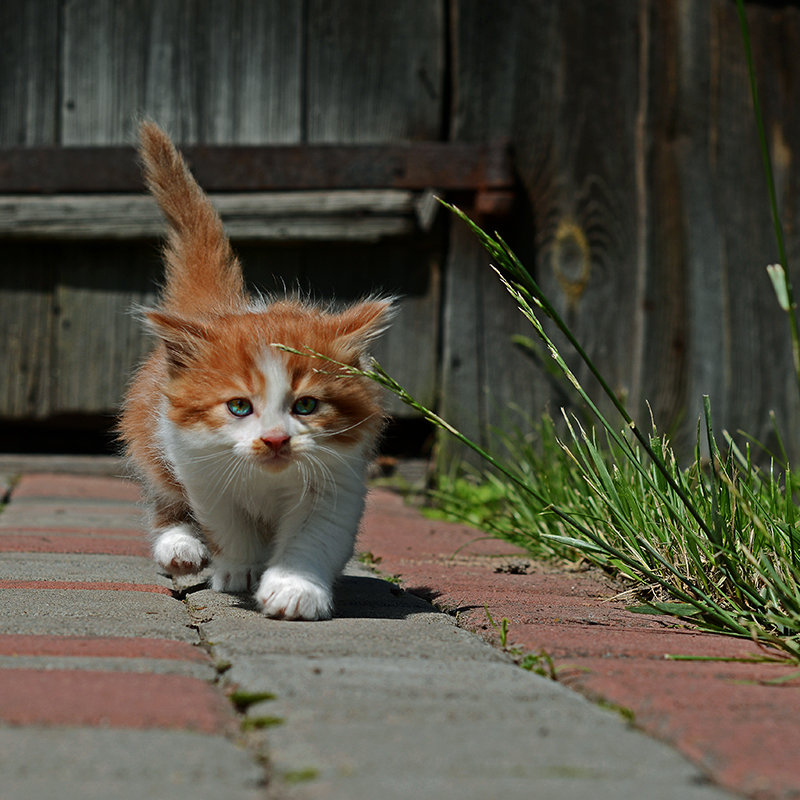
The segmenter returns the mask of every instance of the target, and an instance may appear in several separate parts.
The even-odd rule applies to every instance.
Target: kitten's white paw
[[[168,573],[175,576],[197,573],[203,569],[209,562],[209,553],[204,543],[197,538],[188,525],[178,524],[162,531],[153,544],[153,557],[157,564]]]
[[[215,562],[211,582],[211,586],[215,591],[236,593],[252,591],[257,584],[259,575],[264,567],[251,565],[233,564],[222,562]]]
[[[272,618],[295,620],[316,620],[329,619],[332,615],[332,594],[329,588],[320,585],[305,578],[273,566],[264,573],[255,596],[262,608],[263,613]]]

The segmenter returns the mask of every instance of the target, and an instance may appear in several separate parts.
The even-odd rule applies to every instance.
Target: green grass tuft
[[[275,694],[268,692],[249,692],[242,690],[236,690],[229,694],[230,701],[234,705],[238,712],[243,713],[247,711],[250,707],[258,703],[275,699]]]

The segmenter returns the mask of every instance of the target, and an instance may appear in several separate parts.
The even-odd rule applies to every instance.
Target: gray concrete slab
[[[159,573],[149,558],[134,556],[115,556],[90,554],[31,553],[3,553],[0,559],[0,580],[41,581],[118,582],[161,586],[171,589],[173,584],[167,576]]]
[[[263,769],[253,761],[251,754],[224,737],[177,731],[84,729],[80,728],[61,728],[53,729],[0,727],[0,800],[42,800],[47,797],[62,800],[218,800],[254,800],[265,797],[261,784]]]
[[[52,527],[57,534],[59,528],[122,529],[134,530],[144,536],[144,514],[131,503],[108,502],[104,504],[100,502],[89,502],[85,500],[43,501],[37,498],[23,498],[10,504],[0,516],[0,535],[4,532],[14,533],[14,528]]]
[[[170,596],[152,592],[100,590],[20,589],[0,589],[0,634],[70,635],[75,636],[130,636],[167,638],[194,643],[198,640],[196,632],[190,627],[183,604]]]

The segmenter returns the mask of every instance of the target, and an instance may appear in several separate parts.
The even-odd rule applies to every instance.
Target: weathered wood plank
[[[679,420],[674,436],[682,452],[689,452],[696,440],[696,422],[702,413],[702,395],[710,395],[717,429],[744,429],[763,442],[771,439],[770,411],[775,410],[788,445],[797,448],[798,397],[791,364],[788,333],[763,268],[777,259],[736,10],[732,4],[717,0],[687,12],[679,1],[654,4],[651,11],[650,120],[652,155],[649,177],[651,229],[648,272],[650,320],[645,337],[645,389],[662,427]],[[790,145],[800,133],[800,122],[790,88],[798,72],[788,53],[795,52],[800,28],[800,16],[795,8],[772,9],[749,3],[748,15],[767,129],[770,135],[790,254],[797,250],[797,212],[798,174]]]
[[[800,437],[797,426],[800,403],[791,363],[788,329],[764,270],[766,265],[777,260],[777,249],[771,221],[736,13],[730,5],[718,0],[710,8],[712,59],[708,82],[714,100],[709,117],[709,153],[721,243],[716,279],[721,297],[721,314],[716,318],[703,307],[704,294],[693,298],[693,347],[712,337],[721,345],[715,354],[704,352],[721,366],[708,375],[697,358],[690,376],[690,402],[711,387],[712,403],[720,408],[717,424],[733,429],[742,428],[761,439],[770,436],[769,412],[775,409],[782,432],[795,453],[800,453]],[[800,134],[800,121],[795,88],[800,76],[796,55],[800,37],[800,13],[792,3],[777,9],[752,3],[748,9],[755,62],[786,232],[789,258],[799,249],[797,204],[800,178],[795,150]],[[797,285],[798,271],[791,261],[789,267]]]
[[[65,5],[62,144],[108,144],[134,141],[137,115],[148,115],[159,121],[179,142],[272,143],[299,141],[301,114],[301,4],[290,0],[277,0],[267,3],[256,0],[231,0],[222,6],[210,0],[76,0]]]
[[[684,454],[692,447],[703,394],[711,394],[718,428],[742,428],[769,439],[769,410],[775,408],[789,438],[798,427],[800,413],[785,326],[762,267],[776,258],[735,6],[721,0],[697,6],[680,2],[628,4],[493,4],[491,13],[482,4],[464,0],[454,5],[455,136],[478,140],[509,124],[513,134],[516,162],[531,208],[526,227],[507,234],[603,372],[645,425],[648,399],[662,430],[673,430]],[[796,7],[751,3],[748,13],[790,255],[800,249],[797,164],[792,144],[800,135],[800,118],[790,89],[797,81],[794,53],[800,40],[800,13]],[[504,340],[450,312],[445,319],[444,397],[474,398],[475,417],[492,422],[486,389],[538,412],[542,376],[521,391],[503,383],[518,372],[506,361]],[[486,296],[463,245],[451,237],[446,307],[461,305],[467,314],[485,314]],[[487,366],[453,369],[452,361],[470,350],[491,352],[507,373],[491,380]]]
[[[511,344],[514,334],[530,334],[530,328],[490,268],[490,258],[466,226],[453,217],[450,226],[444,283],[441,411],[445,417],[472,438],[486,446],[491,445],[494,426],[526,425],[526,415],[537,416],[545,407],[549,395],[545,379]],[[550,121],[537,117],[550,90],[547,86],[555,42],[552,33],[554,13],[552,4],[520,4],[509,0],[488,4],[472,0],[459,0],[452,4],[453,78],[453,110],[451,137],[457,141],[478,142],[492,141],[513,131],[516,116],[522,113],[517,103],[532,104],[527,92],[536,98],[537,113],[525,123],[537,125],[535,129],[520,129],[521,156],[529,179],[542,158],[542,135]],[[533,264],[532,220],[524,214],[513,227],[504,227],[503,234],[529,263]],[[441,450],[444,459],[471,455],[445,438]],[[492,231],[497,221],[484,221]],[[534,65],[525,61],[536,52]],[[527,63],[527,72],[518,73]]]
[[[230,194],[211,196],[220,214],[230,237],[253,240],[336,240],[377,241],[386,237],[407,236],[417,233],[415,195],[408,191],[346,191],[331,193],[314,192]],[[0,195],[0,238],[44,238],[74,240],[155,238],[165,234],[163,217],[152,199],[144,195]]]
[[[307,7],[306,68],[304,141],[311,143],[393,143],[413,141],[434,142],[441,138],[445,112],[445,3],[431,0],[400,0],[390,3],[374,3],[369,0],[309,0]],[[424,247],[382,247],[380,251],[361,250],[317,255],[306,267],[306,277],[317,293],[341,296],[348,293],[357,296],[375,290],[401,293],[399,313],[388,335],[377,344],[376,355],[387,369],[425,402],[436,401],[437,360],[439,336],[439,259]],[[425,161],[415,158],[411,172],[429,171],[426,186],[441,188],[432,173],[448,163],[446,153],[442,158]],[[448,170],[452,178],[472,173],[475,158]],[[408,415],[411,411],[392,399],[392,413]]]
[[[112,413],[118,406],[134,366],[142,360],[150,346],[150,341],[143,333],[141,323],[132,312],[133,306],[153,304],[155,297],[156,276],[161,272],[157,251],[154,247],[111,244],[61,246],[55,293],[56,323],[53,346],[54,350],[51,413]],[[113,265],[111,269],[97,269],[98,264]]]
[[[645,184],[642,173],[647,159],[642,101],[648,73],[641,74],[643,4],[566,2],[531,4],[505,2],[489,6],[472,0],[460,0],[454,5],[455,101],[453,137],[470,140],[488,139],[504,129],[513,131],[516,166],[526,194],[517,229],[504,232],[618,394],[638,404],[641,374],[647,223],[640,210]],[[505,292],[480,285],[486,273],[453,264],[457,256],[469,264],[470,258],[451,233],[447,280],[448,304],[466,300],[465,315],[480,315],[473,332],[463,330],[465,322],[451,312],[445,322],[445,397],[474,397],[481,425],[468,431],[487,437],[486,428],[499,424],[508,427],[509,408],[514,405],[535,418],[545,410],[548,399],[561,403],[564,397],[554,394],[545,375],[519,362],[509,340],[517,330],[532,331],[518,316]],[[567,350],[568,361],[584,381],[588,373]],[[463,368],[471,353],[486,354],[474,369]]]
[[[161,269],[157,249],[151,245],[6,243],[6,251],[21,268],[0,271],[0,336],[3,342],[3,370],[0,374],[0,418],[35,418],[67,413],[112,414],[117,408],[134,366],[142,360],[151,344],[131,310],[134,306],[153,304]],[[376,292],[402,294],[401,311],[389,336],[376,347],[375,355],[422,400],[432,405],[436,394],[437,355],[438,267],[436,247],[430,241],[418,247],[391,245],[237,245],[249,283],[262,292],[312,294],[315,298],[345,302]],[[402,416],[409,411],[396,403],[390,409]]]
[[[502,143],[491,145],[433,142],[372,145],[180,146],[200,185],[208,192],[374,189],[441,190],[461,192],[512,189],[514,177],[508,150]],[[52,147],[0,148],[0,193],[140,192],[142,186],[141,170],[132,147]]]
[[[0,146],[53,144],[57,141],[58,80],[58,62],[54,54],[58,53],[59,21],[59,0],[30,0],[23,3],[0,3],[0,136]]]
[[[52,410],[51,399],[53,372],[53,353],[52,342],[54,319],[53,290],[58,261],[58,252],[52,245],[33,248],[18,244],[6,244],[3,249],[4,261],[0,274],[0,350],[3,365],[0,369],[0,417],[13,417],[38,418],[47,416]]]
[[[369,142],[440,139],[444,108],[443,86],[444,68],[444,3],[427,0],[396,0],[391,3],[376,3],[369,0],[308,0],[306,113],[307,117],[305,139],[309,142]]]
[[[643,319],[645,223],[639,214],[644,188],[641,173],[646,158],[644,137],[638,134],[642,122],[642,83],[648,76],[640,72],[642,3],[587,4],[569,0],[551,8],[549,47],[522,47],[519,78],[533,70],[541,71],[551,79],[537,85],[544,93],[540,107],[519,103],[516,129],[532,126],[526,145],[539,154],[539,164],[525,165],[523,176],[533,209],[537,255],[534,267],[542,287],[616,393],[627,402],[638,404],[638,376]],[[565,357],[581,379],[587,382],[588,370],[568,351]]]

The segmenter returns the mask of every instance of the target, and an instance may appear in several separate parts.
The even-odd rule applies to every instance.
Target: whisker
[[[318,443],[317,449],[323,453],[335,459],[355,477],[360,477],[360,474],[356,467],[363,463],[363,458],[359,456],[342,453],[333,448]],[[330,467],[326,465],[326,469],[330,471]]]
[[[328,438],[340,435],[348,432],[362,425],[378,415],[374,413],[346,427],[338,429],[321,431],[314,434],[320,438]]]

